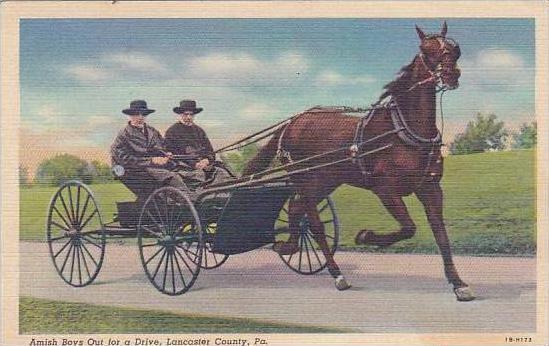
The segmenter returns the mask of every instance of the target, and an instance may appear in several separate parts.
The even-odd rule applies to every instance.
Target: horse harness
[[[352,162],[356,163],[367,185],[373,174],[373,167],[367,163],[363,154],[363,147],[377,138],[394,133],[407,145],[417,148],[423,148],[430,147],[426,163],[421,180],[417,187],[421,186],[425,179],[437,176],[439,173],[434,170],[432,166],[435,154],[442,145],[442,136],[439,131],[434,138],[426,138],[419,135],[412,130],[404,118],[397,102],[392,96],[379,101],[367,109],[359,109],[348,107],[335,106],[327,107],[316,106],[296,115],[288,120],[283,126],[281,133],[278,139],[277,152],[277,157],[284,163],[293,163],[290,151],[284,148],[283,141],[286,131],[291,123],[300,116],[307,113],[324,113],[329,112],[354,113],[363,113],[366,111],[365,115],[361,117],[356,127],[353,141],[348,150],[352,158]],[[380,109],[388,109],[393,125],[393,130],[371,138],[365,138],[366,128],[373,117],[374,113]],[[437,164],[441,163],[440,156],[435,159]]]

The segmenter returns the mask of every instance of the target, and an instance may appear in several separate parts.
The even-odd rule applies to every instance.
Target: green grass
[[[251,333],[341,333],[346,331],[336,329],[322,328],[276,323],[240,318],[223,318],[165,312],[161,311],[111,307],[78,303],[72,303],[25,297],[20,297],[20,334],[51,334],[110,333]]]
[[[470,254],[530,255],[536,252],[536,231],[535,150],[522,150],[446,157],[445,162],[445,173],[442,183],[445,195],[445,220],[455,253]],[[342,227],[341,241],[342,247],[375,251],[433,253],[438,251],[420,203],[413,195],[405,199],[410,212],[418,227],[418,232],[413,238],[396,244],[384,250],[354,245],[354,237],[359,230],[368,229],[386,232],[396,230],[399,226],[387,212],[376,197],[369,191],[343,186],[335,192],[334,197]],[[34,187],[21,189],[21,216],[20,239],[25,240],[44,240],[44,229],[47,205],[56,188],[52,187]],[[132,194],[120,184],[91,185],[99,201],[104,221],[110,221],[115,210],[115,201],[132,200]]]

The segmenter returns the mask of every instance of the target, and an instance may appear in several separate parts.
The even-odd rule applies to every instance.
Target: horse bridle
[[[433,68],[426,60],[426,55],[421,51],[418,55],[421,62],[429,74],[429,77],[412,85],[407,91],[411,91],[416,88],[420,86],[428,83],[435,82],[436,90],[437,93],[444,90],[451,90],[455,88],[447,85],[442,79],[443,65],[442,58]],[[451,38],[447,38],[440,35],[429,35],[424,39],[431,39],[435,38],[438,42],[442,51],[441,58],[451,53],[449,46],[460,51],[459,44],[455,40]]]

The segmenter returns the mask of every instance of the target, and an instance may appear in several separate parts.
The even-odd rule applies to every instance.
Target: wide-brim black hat
[[[198,114],[204,109],[200,107],[196,107],[196,102],[193,100],[182,100],[179,107],[175,107],[174,106],[173,111],[178,114],[181,114],[188,111],[192,111],[194,115],[195,114]]]
[[[131,101],[130,106],[129,108],[122,110],[123,113],[129,115],[136,115],[140,114],[144,116],[146,116],[156,111],[152,109],[148,109],[146,101],[142,100],[133,100],[135,101]]]

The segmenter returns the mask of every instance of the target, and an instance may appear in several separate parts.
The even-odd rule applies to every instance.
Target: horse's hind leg
[[[280,241],[276,242],[273,246],[273,250],[282,255],[291,255],[296,253],[299,249],[298,243],[299,235],[299,222],[305,213],[304,209],[303,200],[297,197],[289,200],[288,211],[289,237],[287,241]]]
[[[398,221],[401,226],[401,230],[385,234],[377,234],[372,231],[366,230],[360,231],[356,236],[354,241],[358,244],[363,244],[374,245],[382,247],[388,246],[399,241],[413,237],[416,231],[416,227],[408,212],[407,208],[401,196],[383,191],[375,191],[375,192],[391,215]]]
[[[443,259],[445,274],[449,282],[453,285],[456,296],[459,301],[469,301],[475,299],[474,294],[467,284],[463,282],[459,276],[452,259],[452,255],[449,240],[443,219],[443,195],[439,183],[433,182],[425,182],[415,194],[424,206],[427,216],[430,225]]]

